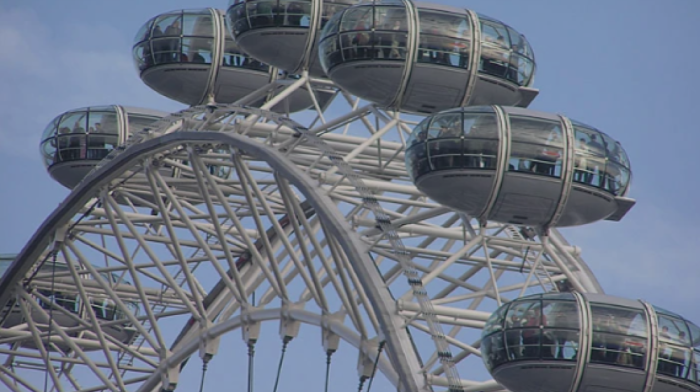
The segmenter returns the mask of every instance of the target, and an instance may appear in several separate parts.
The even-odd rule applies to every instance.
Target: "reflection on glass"
[[[269,65],[261,62],[249,56],[240,50],[235,42],[227,37],[225,43],[224,54],[222,58],[222,64],[224,67],[237,68],[241,68],[268,73],[270,69]]]
[[[657,317],[659,329],[659,340],[686,346],[690,346],[691,341],[690,338],[690,332],[685,321],[681,319],[658,314]]]
[[[411,169],[413,178],[434,170],[447,170],[459,168],[484,169],[494,170],[497,166],[498,144],[498,126],[495,114],[491,112],[475,113],[464,113],[460,111],[456,111],[436,115],[421,122],[414,130],[408,142],[408,148],[406,157],[408,165]]]
[[[44,163],[48,167],[57,163],[80,160],[103,160],[119,143],[119,125],[115,109],[107,107],[96,107],[74,112],[69,112],[52,121],[44,132],[44,139],[41,143],[41,151]],[[130,129],[142,130],[147,124],[151,124],[159,118],[151,116],[129,115]]]
[[[483,334],[489,338],[488,352],[489,356],[487,362],[493,366],[509,361],[528,359],[555,359],[567,361],[576,361],[579,337],[578,308],[575,301],[546,301],[522,299],[501,307],[489,320]],[[503,324],[503,333],[501,327]]]
[[[591,351],[591,362],[603,363],[643,369],[645,361],[647,328],[646,317],[642,310],[591,304],[593,331],[593,339]]]
[[[534,71],[534,56],[526,38],[510,27],[500,22],[483,15],[479,15],[481,31],[481,59],[479,67],[479,71],[485,74],[509,80],[521,86],[526,86],[530,85]]]
[[[483,330],[483,334],[486,335],[490,334],[494,332],[502,331],[505,320],[507,307],[503,306],[499,308],[498,307],[497,311],[492,314],[487,321]]]
[[[630,177],[629,161],[626,154],[620,144],[599,131],[581,124],[574,123],[575,147],[575,160],[574,181],[598,187],[617,195],[624,195],[629,185]]]
[[[417,60],[418,62],[439,64],[462,68],[468,68],[469,64],[470,38],[469,22],[466,16],[458,16],[432,11],[419,11],[419,17],[420,27],[419,48]]]
[[[349,8],[342,13],[336,14],[322,34],[321,45],[322,61],[328,70],[340,63],[348,61],[376,59],[391,60],[406,60],[408,34],[406,21],[407,15],[403,4],[399,7],[384,4],[375,6],[360,6]],[[468,68],[471,45],[469,39],[471,35],[468,19],[465,15],[458,16],[432,11],[420,11],[421,34],[419,38],[417,62],[464,68]]]
[[[310,27],[312,5],[310,0],[252,0],[244,3],[240,2],[231,5],[227,12],[227,22],[230,30],[235,37],[248,31],[260,28],[281,27],[302,27],[306,28]],[[350,5],[346,2],[331,2],[325,1],[321,10],[320,27],[323,28],[331,16]]]
[[[146,23],[137,35],[133,51],[134,59],[139,70],[143,71],[152,66],[173,63],[189,63],[212,64],[212,53],[215,34],[212,16],[208,10],[203,11],[182,11],[177,13],[162,15]]]
[[[532,173],[554,177],[561,177],[563,152],[562,128],[559,122],[540,119],[520,117],[510,117],[511,128],[516,131],[512,132],[511,153],[509,164],[509,171],[515,171]]]

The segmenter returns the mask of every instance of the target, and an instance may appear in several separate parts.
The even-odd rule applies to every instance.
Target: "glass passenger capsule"
[[[104,158],[119,145],[125,142],[129,134],[141,131],[168,114],[151,110],[113,105],[112,106],[80,108],[63,113],[50,122],[44,131],[41,139],[40,148],[42,159],[51,177],[64,186],[70,189],[74,188],[96,164]]]
[[[91,311],[83,305],[83,301],[74,282],[68,265],[61,259],[54,260],[48,259],[43,263],[34,277],[33,282],[42,288],[33,291],[32,295],[41,309],[29,308],[32,319],[39,325],[48,325],[50,319],[63,328],[79,327],[79,322],[61,311],[66,311],[90,322],[90,317],[86,312]],[[105,295],[96,295],[92,290],[89,299],[89,307],[99,322],[112,322],[118,320],[123,320],[127,317],[118,307],[115,302]],[[136,333],[136,329],[130,326],[126,320],[123,324],[112,324],[102,327],[103,332],[123,343],[131,342]],[[4,320],[3,328],[10,328],[19,326],[27,322],[19,304],[15,304]],[[118,274],[111,272],[102,272],[99,276],[116,290],[121,285],[132,285]],[[16,255],[1,254],[0,259],[0,280],[15,259]],[[86,286],[97,283],[90,275],[82,273],[82,278],[91,277],[80,281]],[[126,302],[134,315],[138,316],[140,309],[136,302]],[[22,347],[36,349],[34,340],[23,340]],[[64,350],[70,349],[66,344],[54,343],[51,347],[56,346]],[[63,287],[59,290],[51,290],[52,280],[55,287]],[[76,287],[70,290],[66,287]]]
[[[551,293],[525,297],[501,306],[488,320],[482,332],[481,351],[484,363],[496,381],[512,392],[571,391],[605,392],[614,391],[664,392],[700,391],[700,327],[678,315],[644,302],[597,294]]]
[[[320,77],[325,75],[319,61],[317,43],[321,30],[333,14],[357,2],[353,0],[249,0],[244,2],[239,0],[230,0],[227,15],[227,25],[234,38],[245,51],[255,58],[291,73],[298,73],[305,69],[309,71],[311,75]]]
[[[557,227],[581,225],[602,219],[620,220],[635,202],[627,197],[631,175],[629,160],[621,144],[593,127],[559,116],[520,108],[495,106],[457,108],[428,117],[416,126],[407,143],[405,157],[407,169],[417,188],[435,201],[479,219],[532,226]]]
[[[118,146],[124,144],[130,136],[151,127],[159,120],[165,117],[167,113],[145,109],[113,105],[113,106],[79,108],[63,113],[50,122],[43,133],[40,146],[43,161],[51,177],[67,188],[72,189],[77,186],[88,173],[103,159]],[[162,165],[160,175],[190,180],[191,174],[168,165]],[[207,164],[211,174],[221,178],[227,178],[230,173],[230,166]],[[144,199],[152,200],[150,191],[134,190]],[[141,173],[131,177],[131,184],[142,180]],[[191,189],[184,182],[179,188],[186,191]],[[183,160],[184,165],[189,166],[187,162]],[[197,185],[191,185],[196,189]]]
[[[468,10],[429,3],[416,3],[406,0],[374,0],[337,12],[323,30],[319,46],[320,59],[326,73],[338,85],[357,96],[380,105],[410,112],[431,113],[456,107],[494,104],[527,107],[539,92],[531,87],[534,81],[535,63],[533,51],[524,36],[503,23]]]
[[[198,105],[212,102],[228,104],[238,101],[279,78],[285,77],[276,69],[244,53],[226,30],[223,11],[209,8],[200,10],[179,10],[157,16],[144,24],[136,35],[133,50],[134,60],[144,83],[157,92],[176,101],[190,105]],[[294,112],[306,109],[314,104],[306,90],[301,90],[271,109],[278,112]],[[253,102],[244,103],[255,107],[263,102],[259,99]],[[320,94],[319,100],[328,99],[327,94]]]

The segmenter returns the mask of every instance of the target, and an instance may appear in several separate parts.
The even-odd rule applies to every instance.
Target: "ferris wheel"
[[[191,106],[175,114],[118,105],[74,109],[58,116],[45,128],[40,149],[50,176],[73,191],[44,222],[18,256],[2,260],[0,338],[0,382],[10,391],[302,390],[496,391],[601,390],[600,379],[615,377],[630,390],[699,390],[700,329],[680,316],[648,304],[608,297],[574,247],[556,229],[622,218],[636,202],[629,197],[631,168],[621,144],[594,127],[567,117],[525,109],[538,93],[534,87],[535,55],[525,37],[507,24],[469,10],[396,0],[357,3],[347,1],[253,0],[230,3],[227,9],[180,10],[161,14],[146,22],[136,36],[133,54],[141,79],[157,93]]]

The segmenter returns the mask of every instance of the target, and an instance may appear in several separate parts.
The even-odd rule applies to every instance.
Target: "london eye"
[[[557,95],[577,103],[576,92],[539,84],[557,50],[548,49],[515,10],[484,7],[387,0],[356,2],[309,0],[250,0],[162,9],[131,22],[135,36],[121,60],[133,62],[130,76],[165,99],[160,105],[96,88],[99,102],[86,95],[67,101],[55,112],[42,111],[41,126],[28,130],[46,173],[63,192],[30,227],[14,217],[24,205],[58,197],[23,188],[19,165],[7,165],[6,195],[25,192],[26,202],[3,206],[3,223],[9,239],[15,226],[26,232],[20,243],[4,242],[0,262],[0,384],[8,391],[312,390],[335,391],[700,391],[700,316],[692,283],[699,274],[682,260],[694,248],[649,265],[636,249],[657,246],[640,237],[630,257],[638,261],[638,271],[608,265],[603,271],[617,271],[617,282],[599,274],[586,248],[574,244],[575,233],[640,232],[627,224],[643,206],[638,177],[645,158],[636,152],[635,133],[609,118],[602,123]],[[625,292],[636,276],[677,276],[663,270],[681,270],[676,288],[660,294]],[[626,256],[613,237],[600,247],[611,253],[603,262],[613,264]],[[100,82],[118,84],[122,74],[104,67]],[[605,62],[594,55],[584,59],[592,71]],[[35,16],[9,9],[31,22]],[[587,77],[562,73],[557,78]]]

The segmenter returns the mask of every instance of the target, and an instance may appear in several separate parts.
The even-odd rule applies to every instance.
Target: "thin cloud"
[[[133,100],[144,96],[151,97],[151,101],[164,100],[148,90],[138,79],[131,60],[129,38],[111,26],[83,20],[78,27],[70,21],[63,21],[60,25],[48,27],[33,10],[25,8],[0,8],[0,74],[9,76],[0,89],[0,149],[0,153],[35,160],[39,159],[38,147],[41,132],[52,118],[38,116],[34,113],[51,113],[57,115],[67,110],[79,107],[112,104],[134,104]]]

